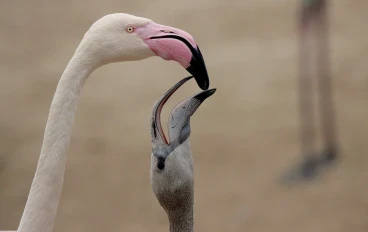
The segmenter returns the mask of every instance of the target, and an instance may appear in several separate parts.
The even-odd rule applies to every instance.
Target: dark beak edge
[[[211,89],[205,90],[198,94],[193,97],[193,98],[197,99],[201,102],[202,102],[207,99],[207,98],[211,96],[215,93],[217,89],[215,88]]]
[[[186,69],[189,73],[193,75],[198,85],[202,90],[206,90],[208,89],[210,84],[209,82],[209,78],[204,60],[200,50],[198,46],[195,48],[184,38],[179,35],[175,34],[167,34],[169,35],[155,36],[149,38],[152,39],[160,39],[167,38],[174,39],[178,40],[182,42],[189,48],[192,53],[192,56],[189,67]]]
[[[190,66],[186,69],[189,73],[193,75],[199,87],[203,90],[207,90],[209,87],[209,78],[204,60],[200,50],[198,46],[197,47],[197,48],[192,49],[193,55],[192,53],[192,58],[190,64]]]

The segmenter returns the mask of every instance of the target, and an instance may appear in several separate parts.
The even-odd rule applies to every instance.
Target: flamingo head
[[[107,15],[96,21],[86,33],[79,48],[85,53],[89,53],[89,58],[99,66],[109,63],[115,62],[139,60],[154,56],[158,56],[166,60],[172,60],[177,62],[195,77],[198,85],[201,89],[205,90],[209,88],[209,79],[205,63],[200,50],[192,36],[188,33],[180,29],[158,24],[149,19],[121,13]]]
[[[192,78],[188,77],[181,80],[171,88],[157,101],[152,110],[151,127],[152,150],[151,159],[151,184],[153,191],[162,207],[170,214],[183,210],[187,206],[191,206],[193,202],[193,168],[192,151],[189,139],[191,131],[190,123],[190,119],[202,103],[209,97],[215,93],[216,89],[211,89],[205,90],[193,96],[188,98],[180,103],[171,111],[168,122],[168,137],[167,139],[161,125],[160,114],[165,103],[176,90],[186,82]]]

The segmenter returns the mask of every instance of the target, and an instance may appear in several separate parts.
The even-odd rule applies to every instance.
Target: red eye
[[[130,25],[128,25],[125,29],[127,33],[132,33],[134,31],[134,27]]]

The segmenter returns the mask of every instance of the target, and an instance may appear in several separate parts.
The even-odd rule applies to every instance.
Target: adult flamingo
[[[51,232],[53,229],[63,184],[65,168],[65,164],[76,107],[82,86],[87,78],[96,68],[109,63],[126,61],[141,60],[156,55],[166,60],[172,60],[176,61],[194,75],[200,88],[208,90],[209,80],[204,61],[199,49],[191,35],[182,30],[158,24],[149,19],[121,13],[106,15],[95,22],[86,33],[62,75],[53,98],[47,122],[40,156],[26,205],[17,232]]]

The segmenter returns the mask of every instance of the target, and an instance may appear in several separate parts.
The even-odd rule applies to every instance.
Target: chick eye
[[[134,31],[134,27],[132,26],[127,26],[126,29],[125,29],[127,33],[132,33]]]

